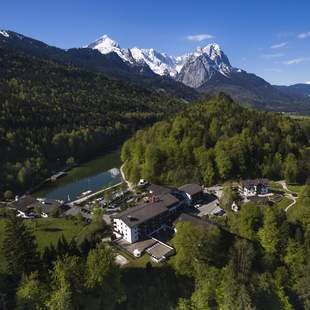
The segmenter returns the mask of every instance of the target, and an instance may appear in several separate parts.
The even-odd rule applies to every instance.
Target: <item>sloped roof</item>
[[[190,195],[194,195],[199,193],[202,192],[202,187],[200,185],[196,184],[188,184],[184,185],[178,188],[179,190],[184,192]]]
[[[262,184],[260,185],[266,185],[264,186],[268,185],[269,181],[268,179],[264,178],[259,178],[255,179],[252,179],[242,180],[241,179],[240,184],[242,187],[255,186]]]
[[[110,217],[120,219],[130,227],[133,227],[159,215],[168,211],[168,208],[178,203],[180,201],[176,197],[170,194],[164,194],[166,195],[159,196],[157,201],[135,206],[126,210]]]
[[[36,198],[28,195],[27,196],[23,196],[19,198],[19,199],[8,204],[8,207],[14,208],[23,212],[27,211],[28,209],[31,205],[35,205],[39,203]]]

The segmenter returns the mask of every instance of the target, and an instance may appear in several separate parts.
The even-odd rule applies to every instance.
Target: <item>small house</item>
[[[268,193],[268,188],[269,180],[267,179],[249,179],[247,180],[241,180],[239,184],[239,190],[240,194],[246,197],[249,197],[259,195],[263,195]]]
[[[190,201],[193,204],[197,203],[203,199],[203,191],[201,186],[197,184],[187,184],[178,188],[179,191],[184,193]]]

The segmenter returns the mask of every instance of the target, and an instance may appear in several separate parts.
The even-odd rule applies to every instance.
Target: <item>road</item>
[[[296,204],[297,200],[298,197],[296,197],[292,194],[297,194],[288,189],[287,185],[285,180],[280,180],[282,181],[275,182],[281,185],[285,191],[286,192],[285,196],[293,201],[292,203],[285,208],[285,212],[287,212],[292,206]]]

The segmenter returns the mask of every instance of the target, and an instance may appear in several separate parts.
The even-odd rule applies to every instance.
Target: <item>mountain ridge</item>
[[[57,47],[51,46],[43,42],[9,30],[1,30],[0,37],[0,47],[17,50],[29,55],[46,59],[47,58],[62,64],[77,66],[84,69],[102,73],[111,79],[118,79],[128,81],[143,87],[159,91],[163,91],[187,101],[197,100],[199,94],[193,89],[167,76],[160,76],[156,74],[144,63],[132,63],[124,62],[115,51],[105,54],[100,53],[99,51],[89,48],[72,48],[65,50]]]
[[[227,56],[218,44],[212,43],[204,47],[199,47],[192,53],[176,57],[158,52],[154,49],[142,49],[135,47],[130,49],[121,47],[118,43],[106,35],[101,37],[86,47],[64,50],[8,30],[0,30],[0,47],[17,49],[31,55],[51,59],[58,62],[76,66],[89,70],[104,73],[108,78],[125,80],[153,90],[163,91],[187,101],[193,101],[202,96],[221,92],[225,92],[240,104],[249,105],[255,108],[281,112],[295,112],[305,114],[310,114],[310,97],[289,89],[295,87],[287,86],[280,87],[272,85],[260,77],[239,68],[232,66]]]

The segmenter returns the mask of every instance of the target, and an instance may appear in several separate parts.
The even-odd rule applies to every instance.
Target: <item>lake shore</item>
[[[37,197],[43,197],[67,201],[70,200],[76,200],[81,193],[88,191],[96,192],[106,187],[122,182],[122,177],[119,169],[121,165],[120,156],[120,150],[118,149],[101,156],[97,157],[74,168],[68,171],[66,175],[54,182],[44,184],[39,190],[34,192],[33,195]]]

